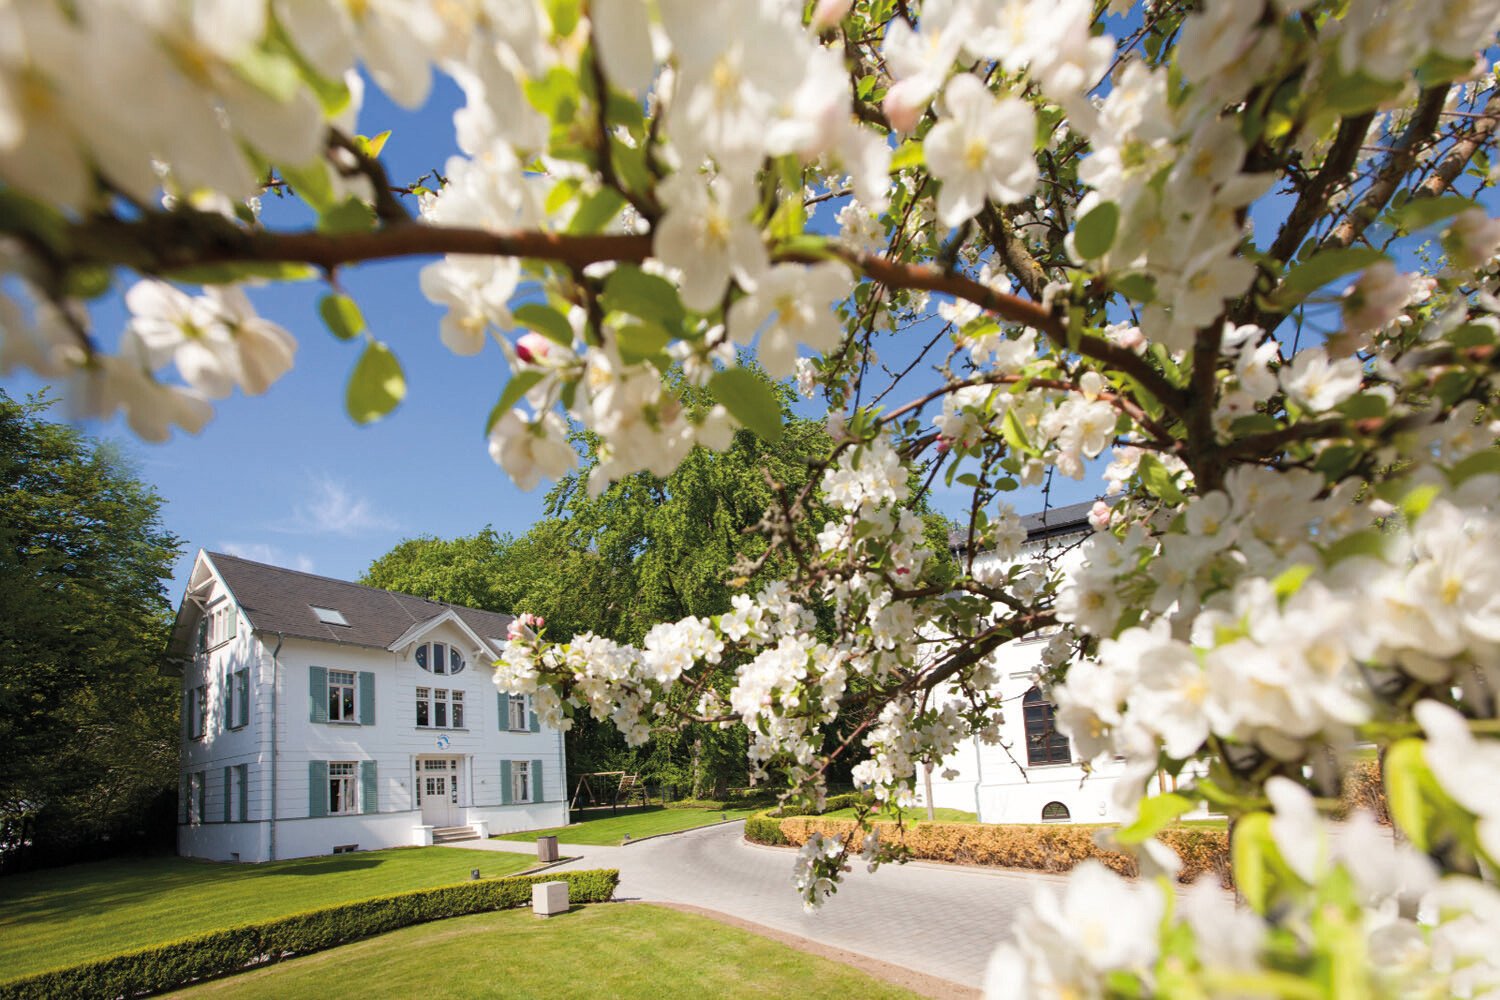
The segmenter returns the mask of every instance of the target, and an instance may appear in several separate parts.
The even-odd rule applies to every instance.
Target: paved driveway
[[[582,856],[568,868],[619,868],[622,877],[616,898],[682,903],[705,908],[961,984],[978,987],[993,946],[1009,935],[1013,917],[1040,881],[1055,880],[1053,876],[916,864],[884,866],[872,875],[858,865],[839,890],[816,914],[805,914],[791,880],[793,851],[749,844],[743,840],[743,821],[644,841],[628,847],[562,846],[563,854]],[[485,842],[486,849],[534,851],[533,845],[493,840]],[[455,846],[474,847],[472,840]]]

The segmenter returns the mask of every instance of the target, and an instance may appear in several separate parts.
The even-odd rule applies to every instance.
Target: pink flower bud
[[[819,0],[814,10],[811,20],[811,27],[817,33],[837,26],[848,13],[852,7],[853,0]]]
[[[951,447],[952,443],[952,439],[940,435],[936,443],[936,450],[939,454],[946,453]]]
[[[519,338],[516,344],[516,354],[525,364],[539,364],[549,353],[553,343],[542,335],[535,332],[527,332]]]
[[[1111,516],[1111,506],[1101,500],[1094,502],[1088,516],[1090,524],[1097,530],[1102,531],[1108,528]]]

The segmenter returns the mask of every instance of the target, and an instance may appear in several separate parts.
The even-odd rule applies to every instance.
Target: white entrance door
[[[454,826],[460,818],[458,803],[458,758],[423,758],[418,761],[418,790],[423,824],[438,827]]]

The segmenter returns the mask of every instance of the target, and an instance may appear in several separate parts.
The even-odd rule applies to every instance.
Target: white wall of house
[[[419,641],[451,643],[463,652],[467,668],[453,676],[432,675],[419,667],[411,653],[252,633],[241,615],[234,637],[213,644],[184,670],[182,686],[186,711],[183,734],[178,853],[221,860],[262,861],[331,853],[335,847],[382,848],[421,843],[423,821],[415,793],[420,760],[431,756],[457,761],[458,803],[446,814],[451,826],[486,824],[490,834],[555,826],[567,823],[563,734],[550,729],[511,731],[493,680],[492,651],[475,649],[473,641],[451,622],[438,625]],[[367,791],[374,787],[374,809],[348,815],[311,817],[313,762],[372,762],[376,773],[372,787],[356,777],[360,808],[368,806]],[[315,669],[351,672],[373,684],[373,698],[356,698],[357,710],[372,706],[374,718],[348,722],[314,721],[312,682]],[[464,692],[464,727],[417,727],[416,694],[418,687]],[[503,804],[502,775],[508,763],[521,761],[542,774],[527,803]],[[226,680],[232,690],[236,670],[249,671],[251,702],[245,726],[237,726],[239,711],[226,715]],[[208,710],[202,737],[191,736],[192,708],[199,685],[206,689]],[[211,612],[232,597],[217,578],[203,594]],[[276,761],[274,836],[272,830],[272,759]],[[196,780],[204,781],[203,809],[196,809]],[[229,771],[229,815],[226,823],[226,767]],[[245,778],[244,811],[237,781]],[[276,747],[271,747],[274,712]]]

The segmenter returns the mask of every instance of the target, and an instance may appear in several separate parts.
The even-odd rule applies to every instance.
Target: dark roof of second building
[[[1020,524],[1026,532],[1028,542],[1089,530],[1088,514],[1096,501],[1090,500],[1059,507],[1050,508],[1019,516]],[[954,551],[961,551],[966,547],[968,540],[966,531],[954,531],[949,533],[949,548]],[[1106,498],[1105,503],[1112,503],[1112,499]]]
[[[503,641],[513,616],[448,604],[410,595],[260,563],[223,553],[209,552],[208,557],[223,578],[254,629],[295,637],[386,649],[417,623],[427,621],[451,610],[475,633],[486,640]],[[340,612],[349,625],[330,624],[320,620],[313,608],[325,608]]]

